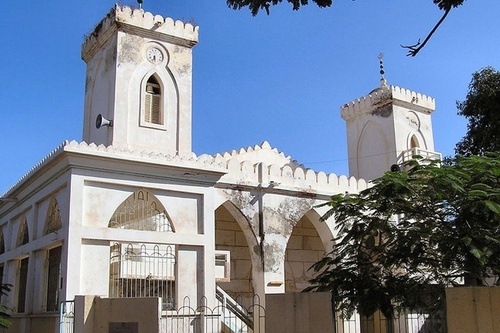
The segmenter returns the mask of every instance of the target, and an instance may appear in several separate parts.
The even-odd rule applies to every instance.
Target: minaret
[[[88,143],[102,144],[106,146],[112,145],[117,148],[185,155],[191,154],[192,58],[192,47],[198,42],[198,28],[188,24],[136,9],[116,5],[87,38],[82,46],[82,59],[87,63],[83,139]]]
[[[406,160],[417,154],[427,158],[441,158],[440,154],[434,152],[434,145],[431,118],[431,114],[435,109],[435,102],[433,98],[418,93],[394,86],[387,85],[383,64],[382,55],[379,55],[380,63],[381,85],[366,96],[341,106],[341,116],[346,121],[349,165],[350,176],[371,180],[381,176],[394,165]]]

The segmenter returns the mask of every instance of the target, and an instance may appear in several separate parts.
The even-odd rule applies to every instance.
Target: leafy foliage
[[[433,0],[433,3],[437,5],[440,10],[445,11],[442,17],[423,41],[418,40],[418,42],[412,45],[402,46],[404,48],[408,49],[408,56],[414,56],[424,47],[452,9],[461,6],[465,0]],[[268,15],[270,12],[270,7],[277,5],[283,2],[283,0],[226,0],[228,7],[237,10],[247,7],[249,8],[253,16],[257,15],[260,10],[265,10]],[[294,10],[299,10],[301,6],[308,5],[309,1],[307,0],[287,0],[288,3],[292,4]],[[311,0],[321,8],[330,7],[334,0]]]
[[[464,2],[466,0],[433,0],[434,4],[435,4],[442,10],[448,10],[461,6]]]
[[[0,305],[0,327],[8,328],[9,327],[11,323],[9,311],[11,310],[9,308],[3,305]],[[3,295],[7,295],[9,291],[10,293],[11,287],[11,285],[7,284],[2,284],[1,286],[0,293]]]
[[[335,217],[337,228],[336,244],[333,250],[312,267],[319,273],[306,291],[332,291],[343,302],[337,302],[338,309],[348,318],[356,310],[367,317],[379,309],[387,318],[394,318],[399,310],[419,310],[431,313],[442,307],[444,286],[463,284],[463,281],[485,283],[488,276],[500,275],[500,154],[489,156],[458,157],[451,165],[440,166],[437,162],[420,163],[417,158],[402,167],[409,171],[389,172],[374,182],[373,186],[357,194],[335,195],[326,205],[331,207],[323,218]]]
[[[456,153],[462,155],[482,155],[486,152],[500,151],[500,72],[490,67],[486,67],[477,72],[473,73],[472,78],[465,101],[461,102],[457,102],[458,114],[468,118],[467,132],[465,136],[456,146]]]
[[[253,15],[257,15],[260,10],[263,9],[269,14],[271,5],[276,5],[282,2],[282,0],[226,0],[227,4],[230,8],[238,10],[245,7],[248,7]],[[292,4],[294,10],[298,10],[302,6],[308,5],[308,0],[287,0],[287,2]],[[321,8],[328,7],[332,5],[333,0],[311,0],[315,3]]]
[[[227,5],[231,8],[237,10],[242,9],[240,8],[248,7],[253,15],[257,15],[259,11],[263,9],[269,14],[270,12],[270,7],[277,5],[283,2],[283,0],[227,0]],[[449,10],[457,7],[463,4],[465,0],[433,0],[434,4],[436,4],[440,10]],[[308,5],[309,1],[307,0],[287,0],[288,3],[292,4],[294,10],[299,10],[301,6]],[[321,8],[330,7],[334,0],[311,0]]]

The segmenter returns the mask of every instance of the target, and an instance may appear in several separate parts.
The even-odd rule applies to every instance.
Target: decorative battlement
[[[263,162],[266,163],[279,165],[283,166],[288,165],[295,169],[299,164],[289,156],[286,156],[283,152],[279,152],[278,149],[274,148],[265,140],[260,146],[256,145],[252,147],[242,148],[238,150],[233,150],[230,152],[226,152],[219,154],[222,158],[229,159],[233,158],[242,161],[251,161],[255,163]]]
[[[82,46],[81,56],[87,62],[93,55],[100,46],[104,44],[109,37],[117,30],[125,31],[131,33],[140,34],[141,36],[153,38],[157,40],[166,41],[171,43],[188,47],[193,47],[198,41],[198,26],[194,26],[189,23],[185,23],[179,20],[174,21],[172,18],[165,18],[160,15],[154,15],[141,9],[133,9],[127,6],[122,6],[116,5],[87,37]]]
[[[110,158],[119,158],[146,163],[151,163],[173,167],[199,169],[223,173],[220,183],[231,187],[243,185],[251,187],[258,187],[263,183],[270,184],[284,190],[306,193],[311,195],[320,194],[329,196],[335,193],[356,192],[366,189],[368,185],[364,179],[349,178],[344,175],[328,174],[308,169],[294,161],[286,165],[266,163],[266,161],[238,160],[238,152],[219,154],[212,156],[205,153],[197,157],[194,153],[188,157],[176,155],[172,156],[150,151],[140,151],[117,148],[112,146],[97,145],[93,143],[79,142],[73,140],[64,142],[38,163],[2,195],[6,197],[25,181],[46,165],[65,152],[85,154]],[[283,153],[279,153],[265,141],[261,146],[249,147],[243,153],[268,150],[286,157]],[[290,156],[285,158],[290,160]]]
[[[346,104],[341,107],[341,115],[344,120],[351,120],[363,114],[370,113],[382,107],[392,103],[392,104],[401,106],[428,114],[432,113],[435,109],[435,100],[431,97],[402,88],[390,85],[392,86],[382,86],[372,91],[368,96],[362,97]]]
[[[265,140],[261,145],[256,145],[252,147],[242,148],[238,151],[234,150],[213,156],[214,161],[221,161],[216,164],[225,166],[226,173],[221,179],[219,183],[231,187],[235,184],[239,187],[242,186],[263,186],[260,184],[265,184],[276,191],[282,190],[287,191],[294,191],[307,194],[312,196],[317,195],[330,195],[334,193],[357,192],[367,188],[368,184],[362,179],[358,180],[353,177],[348,178],[346,175],[327,174],[323,172],[318,172],[307,168],[283,153],[274,148]]]

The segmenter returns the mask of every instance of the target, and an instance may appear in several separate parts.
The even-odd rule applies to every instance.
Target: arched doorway
[[[251,301],[255,293],[252,281],[252,260],[249,246],[246,236],[237,220],[246,221],[246,220],[238,209],[228,202],[215,210],[215,247],[216,251],[228,251],[230,255],[230,273],[228,279],[218,279],[217,284],[228,294],[242,304]]]
[[[294,227],[287,244],[285,255],[285,293],[300,292],[309,285],[309,280],[314,277],[315,273],[310,268],[313,264],[320,260],[325,254],[325,248],[324,241],[313,223],[310,219],[318,220],[317,223],[319,223],[319,216],[310,212],[301,218]]]

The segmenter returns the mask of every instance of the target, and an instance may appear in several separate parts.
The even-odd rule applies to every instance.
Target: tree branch
[[[447,8],[449,9],[446,9],[444,14],[431,31],[427,36],[421,44],[420,39],[419,39],[417,43],[413,45],[406,45],[408,46],[401,45],[401,47],[406,48],[409,50],[407,56],[411,56],[413,57],[417,55],[419,51],[423,48],[430,39],[434,33],[445,19],[451,10],[451,8]]]

